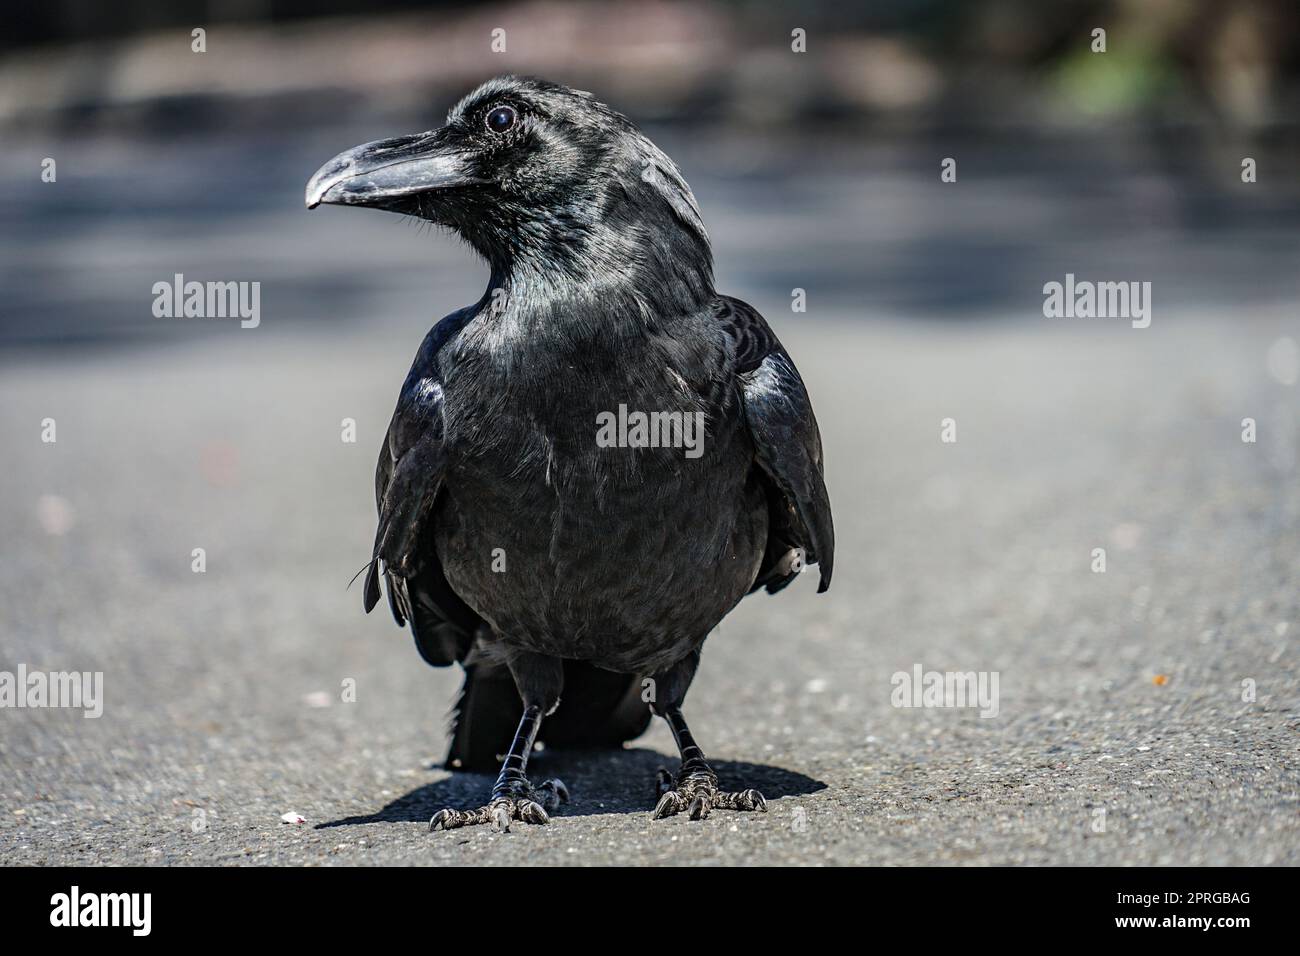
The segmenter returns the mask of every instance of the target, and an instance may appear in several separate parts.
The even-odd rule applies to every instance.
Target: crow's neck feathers
[[[497,214],[467,229],[466,237],[492,267],[486,303],[500,319],[530,324],[536,321],[570,321],[578,335],[589,322],[656,326],[671,325],[674,317],[695,313],[715,298],[710,242],[696,201],[673,161],[637,131],[625,139],[631,145],[607,152],[585,184],[545,204],[524,207],[505,202]]]

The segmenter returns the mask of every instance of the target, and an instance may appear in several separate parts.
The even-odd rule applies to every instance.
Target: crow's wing
[[[375,477],[378,524],[364,591],[364,608],[369,613],[379,601],[381,564],[393,616],[400,626],[409,622],[421,655],[429,663],[441,667],[466,658],[481,620],[449,586],[433,545],[432,528],[435,507],[446,471],[442,385],[437,359],[439,347],[473,312],[463,309],[439,323],[424,341],[403,387],[379,456]]]
[[[824,482],[821,439],[811,403],[796,367],[762,316],[750,306],[735,298],[720,296],[714,311],[734,346],[734,372],[739,388],[744,417],[756,450],[756,458],[768,489],[770,522],[768,543],[755,587],[765,586],[770,593],[779,590],[796,577],[785,557],[792,548],[804,548],[806,563],[820,565],[820,592],[828,589],[833,568],[834,534],[830,505]]]

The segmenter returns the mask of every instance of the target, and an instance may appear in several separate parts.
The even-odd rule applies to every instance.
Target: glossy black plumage
[[[379,601],[383,577],[395,620],[411,626],[421,656],[432,665],[463,663],[467,670],[449,762],[475,768],[512,746],[491,805],[469,814],[449,810],[441,825],[545,817],[521,773],[533,738],[578,745],[616,744],[643,731],[651,710],[667,716],[683,748],[683,775],[659,809],[763,808],[757,793],[721,794],[679,715],[706,636],[746,593],[789,585],[805,564],[820,564],[820,590],[830,584],[834,543],[817,426],[805,388],[793,363],[762,316],[743,302],[714,292],[710,245],[696,201],[675,165],[626,119],[586,94],[545,82],[507,77],[488,82],[454,109],[443,129],[357,148],[326,164],[308,186],[308,202],[372,205],[441,223],[464,237],[490,263],[490,285],[478,303],[448,315],[426,336],[400,393],[375,474],[379,521],[364,593],[367,611]],[[695,457],[680,447],[604,447],[596,440],[598,420],[619,409],[704,416],[703,442]],[[521,697],[526,716],[511,745]]]

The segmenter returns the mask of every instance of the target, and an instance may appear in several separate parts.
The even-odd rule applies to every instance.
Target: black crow
[[[661,771],[656,818],[686,811],[695,820],[715,809],[764,810],[758,791],[722,792],[680,709],[709,633],[747,593],[785,588],[807,564],[819,564],[823,592],[831,580],[833,533],[819,434],[808,395],[790,357],[757,310],[714,289],[711,247],[696,199],[675,164],[626,118],[585,92],[548,82],[507,76],[488,81],[455,106],[440,129],[361,145],[328,161],[307,183],[306,203],[372,206],[447,226],[465,239],[491,266],[489,286],[479,301],[444,318],[425,336],[399,397],[376,467],[378,527],[363,593],[367,612],[381,599],[381,574],[397,624],[410,623],[420,655],[435,667],[461,662],[467,674],[456,712],[449,766],[477,769],[507,753],[488,803],[475,811],[441,810],[430,829],[486,822],[505,830],[514,818],[540,824],[567,794],[556,780],[534,787],[524,774],[533,745],[615,746],[642,733],[653,713],[667,720],[682,756],[677,776]]]

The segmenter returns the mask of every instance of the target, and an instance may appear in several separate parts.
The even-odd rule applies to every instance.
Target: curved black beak
[[[476,184],[486,181],[472,176],[467,155],[447,146],[437,131],[372,142],[347,150],[325,163],[309,180],[305,194],[306,207],[311,209],[321,204],[383,206],[395,200],[432,190]]]

